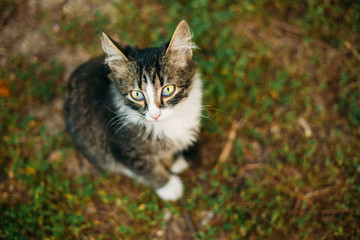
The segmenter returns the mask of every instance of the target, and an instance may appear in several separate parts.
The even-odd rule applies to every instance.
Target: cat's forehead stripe
[[[143,74],[145,81],[145,83],[148,84],[149,82],[149,75],[144,69]]]
[[[159,78],[161,87],[162,86],[164,85],[164,80],[167,80],[165,79],[164,78],[164,77],[160,75]]]
[[[155,82],[156,80],[156,75],[155,71],[151,70],[144,70],[145,80],[146,84],[152,84],[155,88],[156,84]]]
[[[154,70],[153,73],[151,74],[153,74],[152,78],[152,82],[155,87],[156,72]]]
[[[138,88],[141,89],[142,89],[142,83],[144,76],[144,74],[141,70],[140,72],[140,76],[142,76],[137,79]]]
[[[141,80],[145,82],[147,84],[152,83],[152,84],[156,89],[156,87],[160,87],[164,85],[165,80],[163,76],[161,76],[161,72],[157,69],[156,68],[153,68],[149,69],[142,69],[142,75]],[[140,88],[140,85],[139,86]]]

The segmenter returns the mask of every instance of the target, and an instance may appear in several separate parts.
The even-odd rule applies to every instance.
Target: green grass
[[[16,53],[0,71],[0,175],[0,239],[166,239],[172,236],[192,237],[199,239],[358,239],[360,235],[360,140],[360,86],[359,51],[360,5],[354,2],[342,1],[269,1],[265,0],[229,1],[149,1],[118,2],[112,4],[113,12],[94,11],[91,16],[79,12],[79,16],[58,13],[58,34],[50,34],[52,16],[43,14],[41,29],[45,38],[49,38],[56,48],[84,49],[95,55],[102,54],[99,41],[99,33],[104,30],[111,36],[117,36],[123,43],[138,44],[143,47],[168,40],[179,21],[186,18],[194,34],[194,42],[201,48],[194,53],[204,84],[204,103],[207,107],[204,113],[202,138],[203,152],[202,166],[185,173],[185,202],[170,203],[161,201],[152,191],[124,177],[104,174],[74,174],[69,171],[68,162],[78,157],[68,136],[61,130],[54,134],[43,119],[35,116],[36,109],[42,109],[63,95],[66,89],[63,79],[64,64],[56,59],[49,61],[41,58],[34,61]],[[227,143],[232,149],[222,162],[218,159]],[[16,8],[9,1],[7,7],[1,6],[6,14]],[[237,136],[233,139],[228,139],[232,132]],[[189,226],[195,224],[195,231]]]

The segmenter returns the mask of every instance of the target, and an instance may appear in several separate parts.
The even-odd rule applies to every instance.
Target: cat
[[[193,49],[197,47],[191,41],[192,36],[187,23],[183,20],[177,26],[169,42],[163,43],[160,47],[140,49],[136,47],[121,46],[104,33],[102,35],[102,47],[107,56],[91,59],[76,69],[69,79],[68,86],[68,93],[65,105],[65,118],[66,130],[71,136],[80,152],[93,164],[100,169],[123,174],[153,188],[158,196],[163,200],[174,201],[182,197],[183,193],[183,184],[178,174],[185,170],[189,165],[185,158],[183,153],[196,144],[200,128],[201,104],[202,100],[202,84],[197,69],[197,65],[193,59]]]

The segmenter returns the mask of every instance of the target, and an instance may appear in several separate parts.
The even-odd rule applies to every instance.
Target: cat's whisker
[[[116,125],[120,125],[120,124],[122,121],[121,117],[120,119],[119,119],[112,123],[109,127],[110,128]]]
[[[210,105],[202,105],[201,108],[203,110],[211,110],[224,113],[229,113],[226,111],[222,110],[218,108],[215,108]]]
[[[120,119],[116,119],[119,118],[119,117],[120,116],[116,115],[112,118],[111,118],[107,124],[107,127],[111,127],[117,123]]]
[[[200,117],[201,118],[208,120],[214,124],[215,125],[217,125],[215,121],[209,116],[207,116],[203,114],[201,114]],[[181,112],[175,114],[175,116],[185,116],[191,112],[186,112],[182,111],[184,112],[179,113]]]
[[[208,112],[213,112],[211,111],[223,113],[225,114],[228,114],[228,112],[217,108],[204,108],[201,110]]]
[[[115,114],[117,114],[117,112],[116,112],[109,107],[106,107],[106,109]],[[115,107],[117,106],[115,104],[111,104]]]
[[[217,125],[215,121],[209,117],[204,115],[199,116],[204,119],[208,120],[214,124],[215,125]]]
[[[120,122],[124,121],[124,116],[127,116],[123,113],[120,113],[115,116],[108,122],[107,127],[111,128],[113,126],[119,123]]]
[[[214,108],[209,105],[202,105],[200,108],[203,111],[212,110],[224,113],[228,113],[226,111],[216,108]],[[181,110],[198,110],[199,108],[200,107],[194,106],[196,107],[189,106],[185,106],[187,107],[182,107]]]
[[[127,130],[131,125],[132,124],[123,123],[125,124],[121,125],[121,127],[119,127],[115,132],[115,136],[117,134],[122,130]]]

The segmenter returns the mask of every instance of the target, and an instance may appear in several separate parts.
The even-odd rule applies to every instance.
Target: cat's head
[[[192,60],[193,55],[192,51],[195,46],[191,41],[191,34],[188,26],[185,21],[181,21],[177,27],[170,41],[157,48],[153,48],[139,49],[135,47],[122,47],[105,34],[103,34],[102,43],[103,49],[107,55],[106,62],[109,66],[112,72],[110,77],[116,86],[117,91],[123,96],[124,104],[138,113],[145,120],[151,122],[161,121],[175,115],[177,105],[186,100],[192,88],[201,86],[193,86],[194,78],[196,71],[196,63]]]

